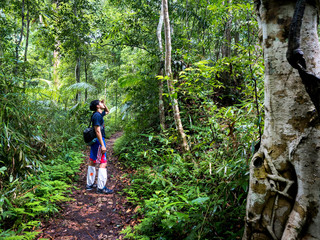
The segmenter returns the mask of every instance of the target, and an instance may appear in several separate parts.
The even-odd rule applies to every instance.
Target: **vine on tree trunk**
[[[306,0],[298,0],[296,4],[294,15],[291,22],[289,35],[288,48],[286,56],[289,63],[293,68],[297,69],[307,92],[310,98],[318,112],[319,116],[320,108],[320,79],[312,73],[307,70],[306,62],[305,60],[303,51],[300,48],[300,37],[302,21],[305,9]]]

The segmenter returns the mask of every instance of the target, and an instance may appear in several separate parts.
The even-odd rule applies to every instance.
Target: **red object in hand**
[[[101,146],[100,145],[98,149],[96,163],[100,164],[102,156]]]

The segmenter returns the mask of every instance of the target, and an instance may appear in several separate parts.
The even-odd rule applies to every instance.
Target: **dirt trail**
[[[119,233],[125,226],[134,224],[132,217],[135,213],[131,206],[127,201],[125,196],[120,195],[121,191],[128,182],[128,179],[123,176],[125,172],[121,170],[118,160],[113,154],[113,145],[116,139],[121,136],[121,133],[115,133],[106,143],[107,147],[108,167],[108,180],[106,186],[110,189],[114,189],[116,193],[107,195],[103,194],[97,194],[95,189],[90,191],[85,191],[87,166],[89,148],[87,149],[85,158],[79,173],[79,181],[74,184],[79,190],[72,190],[71,198],[75,199],[75,201],[64,203],[61,207],[60,215],[53,219],[43,225],[42,232],[37,239],[48,238],[46,239],[65,240],[108,240],[123,239]]]

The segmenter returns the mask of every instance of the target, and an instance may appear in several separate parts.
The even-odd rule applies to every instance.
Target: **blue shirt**
[[[95,112],[92,117],[92,122],[93,126],[100,126],[100,130],[103,138],[105,138],[105,128],[104,121],[103,117],[106,115],[105,111],[101,112],[103,113]]]

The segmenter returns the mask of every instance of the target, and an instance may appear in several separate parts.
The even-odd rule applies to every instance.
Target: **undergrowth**
[[[246,194],[248,186],[248,161],[254,149],[257,130],[250,107],[213,108],[214,114],[200,125],[193,124],[188,130],[194,134],[189,137],[192,148],[189,154],[181,154],[176,147],[177,137],[172,129],[158,135],[151,129],[142,134],[136,134],[132,131],[128,131],[115,143],[115,150],[119,155],[123,164],[136,170],[132,177],[131,184],[126,190],[129,201],[138,206],[138,211],[136,217],[140,223],[133,228],[129,226],[122,231],[127,239],[228,239],[232,240],[241,238],[243,232]]]
[[[48,100],[35,100],[23,92],[18,83],[12,86],[10,81],[2,81],[0,85],[1,92],[0,97],[0,117],[1,121],[0,136],[0,239],[33,239],[39,234],[38,229],[42,222],[58,213],[60,202],[70,200],[67,195],[71,188],[80,164],[83,160],[83,156],[79,148],[82,144],[81,131],[84,125],[81,120],[87,115],[86,106],[79,106],[66,110],[54,101]]]
[[[41,221],[53,216],[58,213],[59,208],[57,204],[71,199],[65,195],[70,192],[71,184],[75,179],[75,175],[83,158],[82,154],[74,151],[68,152],[66,150],[61,152],[58,157],[42,164],[42,170],[28,175],[22,182],[20,178],[10,179],[5,188],[1,189],[0,204],[0,239],[33,239],[39,232],[35,231],[40,225]]]
[[[39,232],[35,231],[40,225],[41,221],[51,217],[59,211],[58,203],[65,201],[72,200],[65,195],[70,192],[71,184],[75,178],[75,174],[78,170],[83,158],[82,153],[72,152],[62,152],[58,158],[51,162],[43,164],[43,171],[34,174],[30,174],[22,183],[18,178],[7,184],[5,189],[1,190],[0,205],[0,216],[1,220],[0,229],[0,239],[33,239]]]

